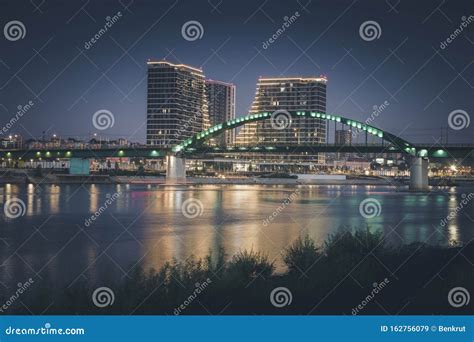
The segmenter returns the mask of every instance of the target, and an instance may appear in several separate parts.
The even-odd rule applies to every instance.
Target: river
[[[341,185],[316,186],[210,185],[165,187],[156,185],[75,185],[67,184],[42,186],[5,184],[0,186],[0,199],[3,207],[15,200],[21,204],[14,218],[1,213],[0,246],[1,281],[6,286],[24,281],[32,275],[56,284],[72,284],[82,278],[96,280],[102,276],[111,273],[127,276],[134,265],[158,268],[174,258],[182,261],[193,255],[200,258],[221,248],[230,256],[241,250],[251,250],[263,252],[275,261],[278,271],[283,270],[282,251],[298,237],[308,234],[320,246],[330,234],[339,230],[368,229],[382,232],[388,243],[396,245],[419,241],[439,245],[467,242],[474,237],[473,221],[474,212],[471,200],[474,186],[435,188],[429,193],[412,193],[400,188],[388,186],[363,186]]]

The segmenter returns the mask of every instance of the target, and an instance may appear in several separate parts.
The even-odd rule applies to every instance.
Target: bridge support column
[[[429,189],[428,178],[428,167],[429,161],[421,157],[413,157],[411,161],[410,170],[410,176],[409,189],[416,191],[426,191]]]
[[[167,161],[166,178],[166,184],[186,183],[186,179],[185,158],[172,155],[165,156]]]

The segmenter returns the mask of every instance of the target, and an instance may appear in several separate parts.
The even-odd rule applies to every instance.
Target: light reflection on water
[[[474,187],[437,189],[428,194],[399,191],[394,187],[372,186],[306,186],[214,185],[179,187],[165,187],[153,185],[47,185],[43,186],[6,184],[0,187],[0,199],[2,203],[17,196],[26,203],[25,215],[17,219],[1,218],[0,239],[0,260],[3,272],[1,281],[15,283],[33,274],[46,275],[55,280],[69,282],[81,276],[91,279],[108,272],[118,272],[121,276],[138,263],[148,267],[158,268],[171,259],[184,260],[191,256],[202,257],[221,248],[230,256],[242,250],[264,251],[282,269],[281,252],[299,236],[307,234],[321,245],[330,234],[339,230],[368,229],[384,232],[388,243],[397,244],[419,241],[445,245],[452,241],[465,242],[473,238],[472,222],[469,217],[473,218],[473,204],[470,203],[444,226],[439,223],[460,204],[461,194],[473,193]],[[381,214],[366,220],[359,212],[359,203],[370,196],[381,203]],[[181,211],[182,202],[193,197],[203,204],[203,213],[195,218],[186,218]],[[101,208],[114,193],[121,193],[88,228],[84,221]],[[284,200],[294,194],[296,189],[298,193],[288,205],[282,205]],[[263,223],[268,217],[274,217],[267,225]]]

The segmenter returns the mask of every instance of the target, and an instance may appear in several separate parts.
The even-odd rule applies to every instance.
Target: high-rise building
[[[352,143],[352,131],[349,129],[339,129],[335,131],[335,144],[338,145],[351,145]],[[350,154],[337,152],[336,154],[336,158],[337,160],[342,159],[353,156]]]
[[[326,113],[326,87],[327,79],[323,77],[289,77],[287,78],[259,78],[257,85],[256,94],[249,114],[264,112],[274,112],[278,110],[318,112]],[[327,123],[324,119],[305,117],[292,119],[285,129],[276,129],[272,120],[259,121],[247,124],[242,128],[237,137],[237,144],[254,144],[261,145],[284,144],[317,144],[326,142]],[[316,154],[315,162],[324,163],[324,154]]]
[[[351,145],[352,143],[352,132],[353,131],[345,129],[347,130],[336,130],[335,133],[335,144],[338,145]]]
[[[236,90],[235,85],[219,81],[211,80],[206,80],[206,88],[208,99],[209,119],[211,127],[212,126],[235,118],[235,100]],[[235,143],[235,129],[232,129],[225,132],[214,139],[214,143],[221,146],[231,145]]]
[[[273,112],[277,110],[296,111],[311,111],[325,113],[326,109],[326,85],[327,79],[323,77],[317,78],[308,78],[297,77],[293,78],[262,78],[258,79],[256,94],[249,114],[264,112]],[[238,138],[238,143],[249,144],[273,144],[277,143],[286,144],[324,143],[326,140],[326,124],[325,120],[316,118],[303,117],[301,118],[293,118],[287,128],[283,129],[275,129],[270,120],[261,121],[247,124],[239,133]]]
[[[164,147],[170,147],[181,142],[195,134],[209,127],[208,106],[206,92],[205,77],[201,69],[181,64],[173,64],[166,61],[148,61],[147,127],[146,141],[147,145],[158,145]]]

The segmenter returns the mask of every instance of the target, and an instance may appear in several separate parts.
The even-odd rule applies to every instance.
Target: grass
[[[105,274],[98,284],[91,284],[84,281],[75,283],[71,288],[56,288],[45,280],[40,280],[20,298],[23,304],[17,301],[4,313],[11,314],[29,314],[27,307],[34,312],[40,312],[48,306],[47,314],[173,314],[181,306],[180,314],[350,314],[372,291],[376,285],[388,278],[389,283],[357,314],[467,314],[472,312],[472,303],[459,309],[448,305],[447,296],[450,289],[459,286],[465,287],[473,294],[474,274],[472,265],[474,261],[474,243],[447,248],[435,247],[418,243],[395,248],[387,246],[380,234],[372,233],[367,229],[354,232],[341,232],[330,236],[322,246],[316,246],[315,242],[307,236],[297,239],[284,253],[283,260],[288,270],[283,274],[276,274],[273,262],[263,253],[252,251],[242,251],[228,259],[223,250],[202,259],[191,258],[185,262],[171,261],[158,270],[136,267],[130,277],[121,280]],[[113,288],[115,299],[113,305],[98,309],[92,302],[92,293],[99,285]],[[291,291],[293,299],[291,304],[282,308],[275,308],[270,301],[270,292],[281,285]],[[5,301],[8,296],[5,290],[0,297]]]

